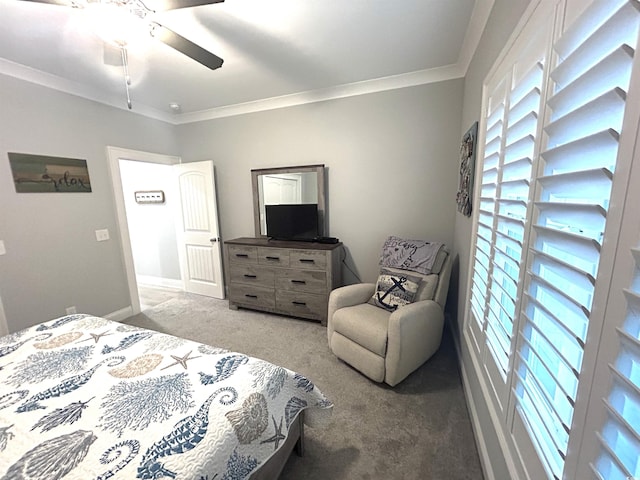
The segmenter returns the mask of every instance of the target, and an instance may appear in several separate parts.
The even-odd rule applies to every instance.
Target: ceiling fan
[[[150,35],[172,48],[203,65],[213,70],[222,66],[223,59],[194,43],[154,20],[154,13],[225,2],[222,0],[22,0],[33,2],[57,5],[80,9],[85,9],[97,7],[107,8],[124,15],[144,21],[148,27]],[[128,71],[128,58],[127,53],[128,39],[116,36],[112,38],[103,38],[104,40],[120,49],[123,69],[125,76],[128,109],[132,108],[129,92],[130,79]],[[152,9],[148,4],[154,5]]]

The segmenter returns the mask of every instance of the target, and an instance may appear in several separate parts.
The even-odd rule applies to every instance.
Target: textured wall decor
[[[472,210],[473,184],[477,143],[478,122],[475,122],[462,138],[460,149],[460,176],[459,189],[457,193],[456,199],[458,211],[462,213],[466,216],[471,216]]]

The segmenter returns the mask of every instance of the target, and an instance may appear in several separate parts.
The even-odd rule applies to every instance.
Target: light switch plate
[[[0,255],[4,255],[6,254],[6,250],[5,246],[4,241],[0,240]]]
[[[109,233],[108,229],[101,229],[95,231],[96,239],[98,242],[102,241],[106,241],[110,239]]]

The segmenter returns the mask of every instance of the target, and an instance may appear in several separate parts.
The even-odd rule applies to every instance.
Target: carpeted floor
[[[298,372],[310,378],[335,405],[331,423],[322,429],[306,428],[305,457],[298,457],[293,453],[280,478],[284,480],[419,479],[483,479],[482,472],[462,389],[453,343],[446,328],[441,349],[423,366],[394,388],[372,382],[338,359],[328,350],[325,327],[316,323],[246,310],[229,310],[227,301],[181,293],[124,321],[127,323],[168,333],[261,358]]]

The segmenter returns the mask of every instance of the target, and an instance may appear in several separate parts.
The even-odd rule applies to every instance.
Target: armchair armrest
[[[388,342],[386,360],[386,377],[385,382],[392,386],[403,380],[406,376],[417,368],[435,353],[440,345],[444,323],[444,313],[441,306],[433,300],[425,300],[403,306],[390,315],[388,329]]]
[[[336,310],[343,308],[365,303],[373,296],[375,289],[375,284],[371,283],[360,283],[336,288],[330,292],[328,304],[327,327],[327,334],[330,345],[331,336],[333,332],[332,318]]]

